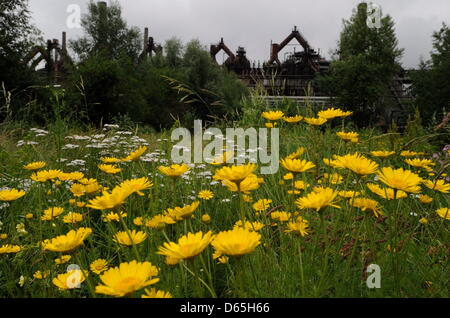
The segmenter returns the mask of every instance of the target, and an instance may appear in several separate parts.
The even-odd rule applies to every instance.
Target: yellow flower
[[[265,225],[262,223],[257,221],[253,222],[245,221],[244,226],[241,224],[243,224],[241,219],[235,223],[234,228],[236,227],[243,228],[250,231],[258,231],[262,229]]]
[[[214,197],[214,193],[212,191],[208,190],[203,190],[198,193],[198,197],[205,200],[209,200],[213,198]]]
[[[145,190],[151,188],[154,184],[150,181],[149,181],[147,177],[141,177],[143,178],[139,178],[127,180],[123,181],[119,186],[120,187],[131,193],[136,193],[141,196],[145,195],[140,191]]]
[[[257,232],[246,229],[240,227],[236,227],[231,230],[227,231],[223,231],[217,234],[214,238],[211,244],[214,247],[215,251],[221,255],[235,256],[239,256],[253,252],[257,246],[261,244],[261,235]]]
[[[96,274],[100,274],[108,269],[108,262],[104,259],[97,259],[90,264],[90,270]]]
[[[383,188],[375,184],[369,183],[367,186],[371,192],[375,193],[376,194],[385,199],[391,200],[394,199],[394,190],[391,188]],[[405,198],[407,197],[407,193],[403,191],[399,190],[398,190],[396,195],[396,199]]]
[[[1,233],[0,235],[0,239],[2,239],[3,240],[8,238],[8,234],[4,233]]]
[[[270,207],[270,203],[272,203],[272,200],[270,199],[260,199],[252,205],[253,209],[258,212],[264,211],[268,209]]]
[[[283,176],[284,181],[285,180],[290,180],[294,178],[294,177],[293,173],[290,172],[286,174]]]
[[[427,180],[423,180],[423,184],[427,187],[432,190],[438,191],[444,193],[449,193],[450,189],[450,183],[445,183],[445,181],[441,179],[435,181]]]
[[[337,159],[336,158],[338,158],[339,157],[334,155],[333,158],[334,156],[335,159],[323,158],[323,161],[325,164],[334,168],[339,168],[337,169],[345,168],[343,162]]]
[[[84,240],[92,233],[92,229],[88,228],[81,227],[76,230],[71,230],[65,235],[61,235],[56,237],[56,238],[44,240],[41,244],[43,249],[52,251],[61,252],[66,252],[71,251],[82,245]]]
[[[152,278],[158,275],[158,269],[149,262],[139,262],[132,260],[134,261],[122,263],[117,267],[111,268],[105,272],[100,277],[100,279],[104,285],[100,284],[96,286],[95,291],[96,293],[118,297],[120,297],[131,294],[147,286],[157,283],[160,278]]]
[[[31,179],[38,182],[44,182],[58,178],[58,176],[63,172],[60,170],[43,170],[34,173],[31,175]]]
[[[91,178],[87,179],[89,178],[81,178],[83,179],[79,179],[78,182],[84,185],[87,185],[94,184],[98,183],[97,179]]]
[[[430,171],[431,167],[429,167],[436,164],[431,160],[429,159],[423,159],[415,158],[413,159],[405,159],[405,162],[409,165],[419,168],[423,168]]]
[[[277,124],[276,122],[272,123],[271,122],[267,122],[266,124],[265,122],[265,127],[268,128],[273,128],[278,125]]]
[[[325,182],[328,183],[335,184],[339,184],[343,182],[343,178],[340,174],[336,173],[331,174],[325,173],[323,177]]]
[[[104,191],[102,195],[95,198],[89,201],[88,207],[99,210],[109,209],[113,209],[118,206],[122,205],[126,199],[131,193],[128,189],[120,187],[115,187],[111,193]]]
[[[307,209],[309,208],[318,211],[328,206],[331,206],[337,208],[341,208],[334,203],[336,203],[335,199],[338,194],[339,193],[330,188],[324,188],[319,192],[313,191],[304,197],[298,198],[295,202],[297,206],[301,209]]]
[[[397,169],[394,169],[390,167],[383,167],[378,173],[381,182],[385,183],[389,187],[400,190],[405,192],[416,193],[420,192],[420,188],[419,184],[421,183],[422,179],[416,174],[408,170],[405,170],[401,168]]]
[[[338,117],[346,117],[352,115],[352,112],[350,111],[345,112],[340,109],[330,108],[322,111],[320,111],[318,113],[318,117],[328,119],[332,119]]]
[[[296,123],[300,122],[303,118],[303,116],[297,115],[296,116],[288,117],[283,117],[283,120],[288,123]]]
[[[311,169],[315,167],[315,164],[309,161],[305,160],[296,159],[292,159],[284,158],[286,159],[281,159],[280,164],[286,169],[295,174],[295,173],[299,173],[304,172]]]
[[[0,254],[13,253],[17,253],[21,251],[22,249],[22,247],[18,245],[13,245],[8,244],[0,246]]]
[[[190,232],[186,235],[179,238],[178,243],[173,242],[165,243],[161,246],[159,248],[157,253],[161,255],[175,259],[181,260],[185,260],[190,259],[200,254],[211,242],[213,238],[212,231],[210,231],[205,234],[201,231],[194,234]]]
[[[39,270],[37,271],[33,274],[33,277],[36,279],[44,279],[50,275],[50,270],[42,271]]]
[[[378,202],[374,200],[367,198],[353,198],[349,200],[349,203],[353,206],[359,208],[363,211],[367,210],[371,210],[374,214],[376,218],[377,217],[383,214],[381,210],[381,206],[379,206]]]
[[[285,158],[288,159],[296,159],[302,155],[305,151],[305,148],[303,147],[298,147],[296,151],[290,154]]]
[[[301,180],[299,180],[294,182],[294,187],[299,190],[304,190],[310,186],[310,185]]]
[[[281,221],[279,222],[284,222],[288,221],[292,218],[292,214],[288,212],[282,211],[275,211],[269,214],[273,220]]]
[[[300,216],[299,216],[296,221],[297,222],[289,222],[287,225],[288,229],[283,232],[287,233],[291,233],[292,232],[300,236],[304,236],[308,235],[309,229],[308,221]]]
[[[139,244],[143,242],[147,237],[147,235],[145,232],[141,231],[132,230],[131,232],[129,231],[124,231],[116,233],[113,237],[113,241],[118,243],[122,245],[130,246]]]
[[[137,217],[133,219],[133,224],[135,224],[137,226],[143,226],[144,224],[144,218],[142,217]]]
[[[84,202],[79,201],[81,202],[76,202],[76,206],[79,208],[85,207],[86,205],[86,203]]]
[[[86,193],[85,186],[81,184],[77,183],[75,183],[71,185],[70,190],[75,197],[79,197],[84,195]]]
[[[359,141],[359,134],[356,132],[336,132],[337,136],[346,141],[348,141],[355,142],[355,143]]]
[[[321,117],[317,118],[311,118],[305,117],[304,120],[307,123],[311,125],[318,126],[319,126],[327,122],[327,119]]]
[[[384,158],[392,155],[395,154],[395,151],[371,151],[371,155],[376,156],[374,157],[379,157]]]
[[[167,176],[174,178],[179,177],[191,169],[185,164],[180,164],[182,165],[176,164],[174,164],[170,166],[159,166],[158,169],[161,173]]]
[[[165,215],[170,217],[176,221],[179,221],[184,219],[191,218],[193,214],[198,207],[200,203],[199,201],[194,201],[192,204],[183,206],[183,207],[168,208],[165,213]]]
[[[411,157],[421,155],[425,155],[425,153],[423,152],[416,152],[407,150],[400,152],[400,156],[407,157]]]
[[[246,165],[233,166],[229,167],[222,167],[221,169],[217,170],[214,176],[213,177],[214,180],[226,180],[238,183],[243,180],[251,174],[253,173],[253,171],[258,167],[254,164],[250,163]]]
[[[216,157],[210,162],[206,161],[209,163],[213,165],[221,165],[225,164],[233,157],[234,153],[233,151],[227,151],[223,153],[223,154]]]
[[[84,178],[84,174],[81,172],[77,172],[65,173],[63,172],[58,175],[58,179],[59,179],[62,181],[74,181],[79,180]],[[54,183],[58,184],[58,180]]]
[[[419,199],[421,203],[427,204],[432,202],[433,200],[433,198],[432,198],[427,195],[421,194],[420,196],[419,194]]]
[[[69,213],[63,217],[63,222],[66,223],[77,223],[82,221],[83,219],[83,215],[79,213],[73,212],[71,212]]]
[[[121,159],[120,159],[113,157],[101,157],[100,159],[103,163],[108,164],[121,162]]]
[[[121,171],[121,168],[119,168],[115,165],[105,164],[101,164],[97,166],[99,167],[98,168],[104,172],[110,174],[115,174]]]
[[[423,219],[422,217],[419,221],[419,223],[424,224],[428,224],[428,220],[427,219],[423,217]]]
[[[84,189],[85,193],[90,194],[92,194],[101,190],[102,186],[98,183],[96,179],[95,179],[83,179],[79,180],[80,184],[82,180],[85,182],[81,184],[85,185],[84,186]]]
[[[450,220],[450,209],[448,208],[439,208],[441,209],[437,209],[437,211],[436,211],[439,216],[445,219]]]
[[[244,226],[242,226],[242,220],[238,220],[234,225],[234,227],[238,227],[243,228],[250,231],[258,231],[262,229],[265,225],[262,223],[257,221],[253,222],[246,221],[244,222]]]
[[[244,202],[248,202],[249,203],[253,201],[252,197],[248,195],[244,194],[243,196],[242,194],[242,197],[244,201]]]
[[[269,112],[264,112],[262,113],[262,117],[268,120],[272,121],[276,121],[280,119],[284,116],[284,113],[281,111],[267,111]]]
[[[229,259],[229,257],[227,256],[222,255],[218,253],[214,253],[213,258],[217,260],[218,264],[224,264],[228,263]],[[215,256],[216,255],[218,256]]]
[[[336,159],[343,167],[348,169],[359,175],[366,175],[371,174],[376,172],[378,168],[378,164],[371,160],[366,158],[357,152],[353,154],[349,154],[342,156],[337,156]]]
[[[165,225],[169,224],[173,224],[177,222],[172,218],[172,217],[160,214],[154,216],[145,222],[145,226],[148,227],[156,229],[161,229],[165,227]]]
[[[42,220],[48,221],[53,219],[60,215],[64,212],[64,208],[60,207],[51,207],[53,208],[46,209],[41,217],[41,221]]]
[[[64,264],[68,262],[71,258],[71,255],[63,255],[60,257],[55,259],[54,262],[58,265]]]
[[[18,199],[25,195],[26,193],[25,191],[21,190],[13,189],[9,189],[11,190],[0,190],[0,201],[13,201]]]
[[[31,219],[35,216],[31,213],[29,213],[25,215],[25,218],[27,219]]]
[[[152,288],[149,290],[150,289],[145,289],[145,294],[142,295],[141,298],[173,298],[173,296],[168,292],[163,291],[155,289],[156,288]]]
[[[27,234],[28,233],[25,228],[25,224],[24,223],[20,223],[16,225],[16,229],[18,233],[20,233]]]
[[[42,161],[36,161],[38,162],[33,162],[23,166],[24,169],[29,170],[37,170],[42,168],[46,166],[46,163]]]
[[[211,218],[209,214],[203,214],[201,217],[201,221],[206,224],[209,224],[211,222]]]
[[[57,277],[52,280],[52,283],[59,288],[63,290],[67,290],[71,289],[78,288],[81,283],[85,281],[87,274],[85,271],[79,270],[75,269],[77,270],[73,270],[66,272],[68,273],[59,274]]]
[[[121,160],[123,161],[134,161],[140,158],[144,152],[148,149],[146,146],[140,146],[138,149],[132,152],[126,157]]]
[[[222,184],[226,186],[228,190],[232,191],[233,192],[240,192],[248,194],[251,191],[253,191],[259,188],[260,184],[264,182],[265,181],[261,178],[257,177],[256,175],[252,173],[240,182],[239,186],[234,182],[227,180],[222,180]]]
[[[179,264],[180,263],[180,259],[177,258],[167,257],[165,259],[165,264],[169,266],[174,266]]]

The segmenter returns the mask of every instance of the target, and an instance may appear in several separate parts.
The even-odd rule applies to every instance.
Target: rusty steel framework
[[[158,44],[156,44],[153,37],[149,36],[149,29],[146,27],[144,30],[144,47],[142,52],[139,57],[140,61],[141,60],[147,57],[152,57],[154,52],[155,55],[156,54],[162,54],[163,50],[162,46]]]
[[[42,46],[34,46],[31,50],[23,59],[23,63],[27,64],[31,69],[36,70],[37,66],[43,61],[45,61],[45,66],[43,70],[53,83],[59,83],[67,72],[70,65],[73,65],[73,61],[68,54],[66,42],[66,32],[62,32],[62,46],[59,45],[58,39],[48,40],[46,47]]]
[[[210,50],[211,55],[214,61],[216,61],[216,56],[222,49],[228,56],[223,65],[230,70],[234,71],[245,84],[250,87],[254,86],[258,83],[262,83],[269,94],[281,94],[287,96],[297,96],[304,95],[306,88],[311,85],[314,95],[320,95],[320,92],[314,81],[315,76],[329,69],[330,62],[326,60],[311,47],[306,39],[295,26],[291,33],[280,43],[272,43],[271,48],[270,57],[268,61],[257,67],[247,59],[245,49],[240,46],[234,55],[222,39],[218,44],[211,45]],[[291,53],[283,62],[280,61],[279,54],[292,40],[296,40],[303,49],[303,51],[295,52]]]
[[[216,55],[222,50],[228,56],[223,65],[229,70],[235,72],[240,79],[249,87],[254,87],[261,84],[265,88],[269,95],[288,96],[304,96],[307,90],[309,95],[320,97],[324,96],[315,81],[317,75],[328,71],[331,63],[312,48],[307,40],[295,26],[291,33],[280,43],[271,43],[269,60],[262,65],[249,62],[244,47],[239,47],[235,53],[226,45],[223,38],[216,44],[210,45],[210,54],[213,61],[217,63]],[[55,39],[47,41],[47,46],[35,46],[25,58],[24,62],[34,69],[43,61],[45,61],[44,71],[53,83],[61,83],[68,70],[68,66],[74,64],[67,52],[66,41],[66,33],[62,32],[62,46],[59,45],[59,41]],[[391,92],[395,99],[400,103],[411,96],[408,91],[411,82],[404,70],[395,80],[391,87]],[[153,37],[149,35],[149,28],[144,28],[143,50],[139,57],[139,61],[162,53],[163,49],[161,45],[156,43]],[[294,39],[304,50],[285,53],[286,58],[281,62],[279,54]]]

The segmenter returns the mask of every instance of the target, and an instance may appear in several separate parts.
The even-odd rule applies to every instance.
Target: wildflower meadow
[[[355,129],[350,120],[353,112],[330,107],[315,110],[311,107],[298,107],[288,113],[281,107],[271,110],[254,106],[234,126],[239,127],[272,127],[279,132],[280,146],[269,151],[279,151],[279,169],[269,174],[260,174],[258,162],[235,163],[238,147],[226,148],[206,163],[173,163],[171,156],[175,143],[169,130],[158,133],[147,133],[137,127],[133,130],[110,124],[81,133],[66,127],[63,132],[54,126],[47,130],[35,128],[11,133],[2,140],[0,194],[0,295],[6,297],[368,297],[448,297],[448,249],[450,220],[448,167],[450,148],[437,149],[420,139],[396,132],[381,133],[373,129]],[[246,156],[260,149],[245,148]]]

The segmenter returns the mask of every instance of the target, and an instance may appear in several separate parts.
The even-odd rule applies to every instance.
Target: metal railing
[[[266,100],[269,104],[273,105],[284,100],[292,100],[296,102],[297,103],[304,103],[307,101],[311,102],[315,104],[329,104],[333,99],[333,97],[327,96],[261,96],[262,99]]]

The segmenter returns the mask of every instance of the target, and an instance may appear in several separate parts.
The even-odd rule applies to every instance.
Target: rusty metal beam
[[[214,44],[210,46],[210,53],[213,60],[217,63],[216,56],[221,50],[225,51],[225,52],[229,57],[232,63],[233,62],[234,62],[236,58],[235,54],[226,46],[223,40],[223,38],[221,38],[221,40],[218,44],[214,45]]]

